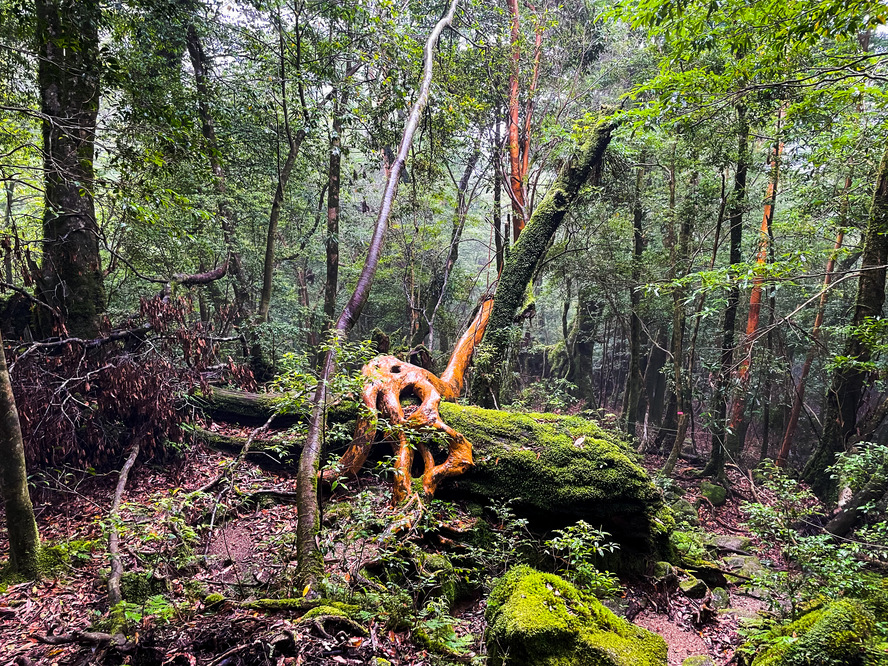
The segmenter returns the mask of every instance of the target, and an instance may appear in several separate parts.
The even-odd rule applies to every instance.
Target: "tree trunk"
[[[823,322],[828,295],[837,256],[843,242],[844,230],[840,229],[837,236],[834,248],[827,262],[822,292],[811,334],[811,343],[805,358],[797,384],[787,426],[776,461],[777,467],[785,467],[804,402],[806,381],[812,365],[818,350],[820,329]],[[850,183],[850,177],[846,182],[846,191]]]
[[[304,128],[300,128],[294,136],[291,131],[287,102],[284,33],[278,24],[281,89],[281,99],[285,133],[288,149],[284,164],[280,171],[270,213],[266,239],[266,248],[263,269],[263,284],[257,314],[257,321],[265,324],[268,320],[273,284],[275,248],[275,242],[281,210],[287,186],[306,132]],[[297,47],[296,51],[297,61],[297,76],[299,76],[301,54],[298,18],[298,13],[296,19]]]
[[[47,320],[47,308],[40,308],[37,316],[44,335],[51,335],[60,323],[70,335],[92,339],[99,335],[100,317],[107,306],[99,252],[99,234],[93,198],[94,178],[94,145],[100,94],[99,27],[101,11],[98,0],[83,0],[71,3],[60,0],[36,0],[38,83],[41,99],[45,193],[43,220],[43,257],[39,286],[44,300],[60,313],[62,322]]]
[[[722,337],[720,366],[716,388],[713,397],[712,418],[712,447],[710,459],[703,474],[723,478],[726,454],[725,447],[725,431],[727,412],[726,394],[732,366],[736,318],[739,301],[739,285],[736,279],[732,277],[722,324]],[[729,262],[732,267],[741,262],[742,231],[743,214],[746,196],[746,185],[750,158],[749,151],[749,130],[744,107],[737,107],[739,135],[738,144],[738,156],[729,215],[730,229],[730,250]]]
[[[764,277],[760,274],[756,274],[753,281],[748,312],[748,319],[741,354],[741,359],[735,374],[735,388],[727,437],[727,448],[738,461],[744,447],[747,425],[744,420],[744,416],[751,375],[753,345],[757,337],[763,292]],[[769,164],[771,177],[768,184],[760,233],[756,264],[757,269],[761,270],[768,262],[772,223],[776,198],[779,175],[779,167],[783,145],[779,137],[784,110],[781,103],[777,124],[778,139],[775,144]]]
[[[641,369],[641,345],[642,323],[638,314],[641,302],[641,294],[639,290],[641,275],[641,265],[644,246],[643,221],[644,217],[641,197],[644,177],[644,168],[640,166],[637,168],[635,200],[633,208],[633,248],[630,291],[629,361],[626,382],[623,417],[626,431],[631,437],[635,437],[643,382],[643,375]]]
[[[230,270],[234,278],[235,303],[236,317],[241,320],[248,315],[251,309],[251,301],[248,281],[236,240],[236,224],[235,215],[227,199],[227,185],[221,158],[221,148],[216,135],[214,122],[209,105],[210,98],[208,76],[208,62],[201,41],[193,24],[187,28],[186,43],[193,70],[197,92],[198,111],[201,121],[201,127],[213,176],[213,184],[218,200],[218,212],[224,241],[229,253]]]
[[[0,338],[0,462],[0,492],[4,501],[8,537],[10,544],[9,564],[11,573],[33,580],[40,577],[38,559],[40,548],[39,536],[28,488],[24,449],[20,424],[5,358],[2,338]]]
[[[858,412],[864,392],[868,371],[863,367],[871,358],[872,350],[862,337],[855,332],[856,328],[881,315],[885,299],[886,262],[888,262],[888,149],[880,162],[865,237],[855,309],[843,356],[853,361],[844,364],[835,371],[826,399],[826,407],[823,420],[824,430],[819,444],[804,470],[804,478],[819,496],[826,497],[833,489],[834,481],[826,470],[833,464],[836,454],[844,450],[846,442],[855,432]]]
[[[423,54],[423,76],[418,95],[409,116],[396,157],[390,169],[378,216],[370,242],[367,258],[352,295],[340,315],[333,330],[334,344],[326,354],[319,377],[317,388],[311,400],[312,407],[308,430],[297,473],[298,511],[297,535],[298,577],[301,586],[314,586],[323,572],[323,561],[316,539],[320,526],[318,503],[318,474],[321,456],[322,436],[325,426],[328,397],[328,383],[333,377],[336,365],[335,351],[336,343],[342,341],[354,325],[369,295],[383,246],[383,242],[399,180],[423,109],[428,101],[431,82],[434,47],[445,27],[452,23],[458,0],[453,0],[447,15],[438,22],[427,40]]]
[[[325,244],[326,250],[326,277],[324,289],[324,314],[327,325],[331,325],[335,316],[335,307],[338,288],[340,198],[341,186],[341,158],[342,108],[347,104],[348,92],[343,92],[340,99],[338,91],[334,91],[334,105],[328,169],[327,232]]]
[[[518,0],[508,0],[508,6],[511,22],[511,63],[508,122],[508,138],[510,169],[509,191],[512,202],[512,224],[513,242],[515,242],[525,227],[524,175],[522,169],[520,131],[519,86],[520,66],[520,22]]]
[[[523,301],[526,290],[551,240],[584,184],[592,177],[599,178],[598,171],[614,125],[613,120],[607,117],[600,120],[576,155],[563,166],[557,178],[533,214],[525,229],[513,246],[506,260],[498,283],[495,302],[485,340],[478,352],[472,390],[473,398],[486,406],[497,406],[502,378],[500,374],[510,345],[511,331],[515,315]]]
[[[492,216],[494,232],[496,270],[498,276],[502,271],[506,248],[508,244],[508,237],[507,230],[503,228],[501,199],[502,185],[502,176],[501,145],[499,112],[497,109],[497,116],[494,124],[495,130],[495,135],[493,151],[493,211]]]

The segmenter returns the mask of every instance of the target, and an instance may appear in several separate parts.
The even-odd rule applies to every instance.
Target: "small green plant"
[[[558,536],[544,542],[548,552],[555,562],[557,572],[580,587],[585,588],[597,596],[611,596],[620,591],[619,580],[610,573],[600,571],[595,564],[595,560],[600,558],[604,553],[613,553],[620,547],[607,539],[611,535],[580,520],[576,524],[555,532]]]
[[[149,617],[154,618],[155,622],[159,624],[165,624],[171,621],[178,613],[178,609],[174,603],[162,595],[154,595],[147,598],[144,603],[136,603],[122,602],[124,617],[128,623],[139,623],[144,619]]]
[[[577,390],[577,386],[562,378],[549,378],[534,383],[522,390],[516,399],[510,404],[506,408],[512,411],[526,411],[531,410],[543,412],[554,412],[558,413],[568,409],[578,402],[574,397]]]

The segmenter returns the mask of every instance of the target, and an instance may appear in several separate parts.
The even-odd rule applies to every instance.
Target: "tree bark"
[[[511,62],[508,125],[508,138],[510,169],[509,189],[512,202],[512,224],[513,242],[516,241],[525,226],[525,205],[521,153],[520,125],[519,90],[520,64],[520,20],[518,0],[508,0],[508,7],[511,23]]]
[[[24,448],[20,424],[4,352],[2,337],[0,337],[0,493],[3,499],[6,516],[7,532],[10,545],[9,564],[11,573],[30,579],[40,578],[38,559],[40,548],[40,539],[28,488]]]
[[[736,318],[739,301],[739,283],[732,277],[722,324],[722,338],[720,367],[713,399],[712,440],[712,447],[710,459],[703,473],[720,478],[724,476],[724,468],[726,460],[725,439],[725,431],[727,412],[726,394],[732,366]],[[742,228],[748,170],[750,161],[749,146],[749,131],[745,108],[741,106],[737,107],[739,135],[738,140],[738,157],[728,218],[730,223],[730,239],[729,262],[732,267],[741,262]]]
[[[786,429],[776,461],[777,467],[785,467],[804,402],[806,381],[812,365],[818,350],[820,329],[823,322],[828,295],[837,256],[843,243],[844,229],[839,229],[834,248],[828,259],[825,272],[823,287],[811,334],[811,343],[801,370],[798,382],[795,387],[794,398]],[[849,184],[850,177],[846,183],[846,190]]]
[[[346,90],[340,97],[338,91],[334,91],[334,105],[328,169],[327,231],[325,244],[326,254],[326,277],[324,289],[324,314],[327,325],[332,324],[335,316],[336,296],[338,292],[339,244],[339,224],[340,212],[342,132],[342,108],[347,105],[348,94]]]
[[[187,28],[186,43],[193,70],[197,92],[198,111],[201,121],[202,134],[204,138],[213,177],[213,183],[218,199],[218,213],[224,241],[229,253],[229,260],[234,280],[235,304],[238,318],[245,318],[251,310],[251,301],[248,281],[236,239],[236,224],[235,215],[227,199],[227,186],[225,174],[221,159],[221,148],[216,135],[214,122],[209,106],[208,62],[199,36],[193,24]]]
[[[495,302],[485,340],[476,356],[472,395],[481,405],[496,407],[501,380],[500,371],[505,361],[509,347],[514,317],[523,300],[526,289],[547,249],[549,243],[582,188],[595,173],[596,178],[605,150],[609,144],[614,123],[610,117],[604,117],[590,132],[583,146],[563,167],[557,178],[533,214],[525,229],[513,246],[506,260],[498,283]]]
[[[758,332],[763,292],[764,277],[760,274],[756,274],[753,281],[748,312],[747,324],[739,363],[734,377],[736,385],[731,410],[731,418],[728,426],[727,445],[728,449],[738,460],[744,448],[747,425],[744,420],[744,416],[751,375],[753,346]],[[756,262],[756,268],[760,270],[768,263],[772,223],[779,179],[779,168],[783,144],[779,137],[785,107],[781,103],[777,124],[777,139],[769,162],[770,176],[766,194]]]
[[[805,467],[803,477],[820,497],[826,497],[834,488],[834,481],[826,470],[833,464],[836,454],[844,450],[846,442],[854,433],[857,425],[857,413],[863,397],[868,371],[862,366],[871,360],[872,351],[867,343],[855,330],[869,320],[880,316],[885,300],[886,263],[888,259],[888,149],[880,162],[866,231],[854,314],[851,321],[851,330],[845,343],[844,356],[852,362],[844,364],[835,371],[827,394],[823,433],[817,448]]]
[[[90,338],[99,335],[100,318],[107,305],[99,252],[99,233],[93,200],[95,136],[100,94],[99,27],[101,12],[98,0],[84,0],[72,3],[59,0],[37,0],[38,85],[41,101],[45,190],[43,221],[43,257],[39,285],[43,297],[61,316],[62,322],[50,320],[43,308],[37,314],[39,326],[46,337],[55,332]],[[61,324],[63,331],[54,331]]]
[[[332,379],[336,366],[335,348],[337,343],[343,340],[354,325],[368,297],[382,250],[384,237],[401,173],[423,109],[427,104],[431,84],[434,47],[443,30],[452,23],[458,0],[453,0],[446,15],[436,24],[425,45],[423,53],[423,75],[417,98],[410,113],[396,157],[391,167],[364,266],[351,297],[345,306],[333,330],[334,342],[324,359],[317,387],[311,401],[312,409],[306,441],[301,455],[297,474],[298,510],[297,536],[298,578],[301,586],[313,587],[323,572],[323,561],[316,540],[320,525],[318,505],[318,473],[321,456],[322,434],[324,430],[328,398],[328,382]]]
[[[642,193],[644,174],[644,168],[640,166],[637,168],[635,200],[633,207],[633,247],[630,292],[629,335],[629,365],[626,382],[623,416],[626,433],[635,438],[643,381],[641,366],[641,345],[642,323],[639,315],[641,296],[639,289],[641,278],[641,265],[644,248]]]

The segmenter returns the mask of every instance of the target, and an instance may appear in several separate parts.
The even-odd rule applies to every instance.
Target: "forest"
[[[363,664],[374,666],[878,666],[888,664],[888,56],[888,7],[874,0],[225,0],[0,0],[0,636],[0,664],[184,666]]]

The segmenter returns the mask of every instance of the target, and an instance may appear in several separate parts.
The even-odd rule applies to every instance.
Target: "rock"
[[[688,657],[682,662],[682,666],[714,666],[712,659],[708,656],[700,655],[698,656],[692,656]]]
[[[681,581],[679,584],[679,589],[689,598],[699,599],[704,597],[708,589],[706,583],[701,580],[691,576],[688,580]]]
[[[719,552],[736,553],[748,556],[748,552],[752,545],[751,539],[742,536],[726,535],[707,535],[706,545],[719,551]]]
[[[724,568],[737,575],[725,575],[729,582],[742,583],[765,570],[765,567],[757,557],[749,555],[737,555],[733,556],[722,558]]]
[[[654,564],[652,574],[655,579],[661,580],[674,575],[674,568],[669,562],[659,561]]]
[[[416,564],[423,576],[433,578],[439,592],[447,601],[450,607],[471,592],[471,588],[465,583],[464,579],[454,567],[451,561],[446,555],[438,553],[427,553],[420,551],[420,556]]]
[[[724,505],[726,501],[726,492],[725,488],[717,484],[710,483],[709,481],[703,480],[700,485],[700,491],[701,495],[710,501],[714,506],[718,507]]]
[[[593,597],[582,594],[574,586],[558,576],[539,572],[527,566],[517,566],[498,581],[490,595],[486,612],[488,659],[489,666],[571,666],[667,666],[667,645],[661,637],[614,615]]]
[[[685,522],[692,526],[698,526],[700,522],[697,510],[694,507],[689,501],[683,498],[679,498],[669,506],[674,514],[677,523]]]
[[[722,587],[716,587],[711,590],[711,598],[712,596],[711,605],[716,609],[727,609],[730,605],[730,596],[726,589]]]
[[[611,533],[623,552],[669,555],[668,535],[674,524],[671,514],[665,507],[660,493],[637,460],[635,452],[620,436],[603,430],[594,422],[582,418],[545,414],[514,413],[441,403],[442,420],[472,441],[475,466],[462,476],[454,478],[442,485],[441,493],[457,494],[461,499],[496,500],[515,500],[514,508],[529,518],[547,526],[582,519]],[[641,563],[642,558],[625,558],[629,562]]]
[[[820,666],[874,666],[884,663],[885,655],[874,648],[877,641],[874,618],[856,602],[843,600],[829,603],[821,608],[806,614],[794,622],[771,630],[764,639],[770,647],[754,659],[753,666],[801,666],[809,664]]]

